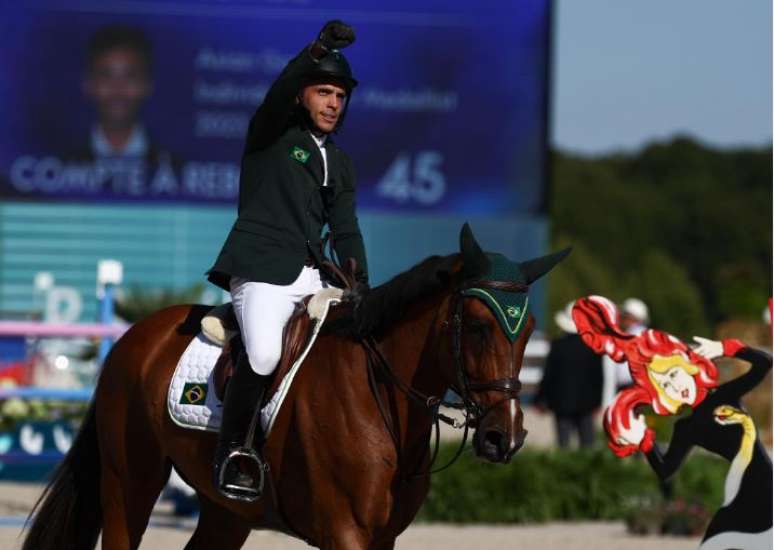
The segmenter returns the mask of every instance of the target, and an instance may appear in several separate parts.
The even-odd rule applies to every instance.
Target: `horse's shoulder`
[[[352,364],[360,358],[365,362],[365,351],[362,343],[354,338],[350,335],[336,332],[324,332],[319,335],[318,339],[315,343],[315,360],[322,358],[335,362],[345,362],[348,364]]]

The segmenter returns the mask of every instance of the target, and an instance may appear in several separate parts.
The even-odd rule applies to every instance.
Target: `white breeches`
[[[296,280],[289,285],[276,285],[250,281],[237,277],[231,277],[230,289],[235,316],[240,327],[244,346],[253,370],[260,375],[267,375],[273,372],[279,361],[282,350],[283,329],[293,312],[296,304],[306,296],[316,292],[324,287],[317,269],[305,266]]]

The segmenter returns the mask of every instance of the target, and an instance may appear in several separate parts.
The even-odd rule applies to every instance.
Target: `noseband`
[[[464,291],[471,288],[485,288],[510,292],[526,293],[529,285],[505,281],[475,281],[459,288],[454,292],[449,309],[451,318],[443,322],[443,326],[452,330],[451,339],[451,348],[457,382],[450,387],[460,396],[461,402],[447,402],[442,397],[426,395],[399,379],[395,374],[376,341],[370,336],[362,339],[362,343],[366,351],[369,382],[378,407],[397,449],[400,448],[398,435],[393,428],[387,414],[378,390],[374,366],[378,366],[392,384],[410,398],[428,408],[435,428],[435,447],[427,472],[419,473],[407,477],[420,477],[441,471],[451,466],[461,454],[467,441],[469,429],[478,426],[485,417],[497,406],[506,401],[517,399],[522,386],[517,376],[498,379],[486,382],[472,382],[465,368],[462,351],[462,319]],[[437,458],[440,445],[439,421],[443,421],[455,428],[464,428],[463,438],[456,453],[449,462],[442,467],[433,470],[432,466]],[[485,408],[472,398],[475,393],[493,391],[503,393],[504,397]],[[463,410],[466,418],[461,422],[439,412],[441,406]]]

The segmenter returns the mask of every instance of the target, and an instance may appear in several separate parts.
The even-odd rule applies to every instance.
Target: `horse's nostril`
[[[485,444],[489,445],[494,449],[492,450],[501,451],[504,443],[504,434],[498,431],[490,430],[485,433],[484,440]]]

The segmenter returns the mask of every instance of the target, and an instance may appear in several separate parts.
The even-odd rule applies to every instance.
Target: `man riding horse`
[[[201,322],[213,307],[186,303],[162,309],[133,325],[116,343],[102,366],[91,404],[76,438],[40,499],[23,545],[24,550],[92,549],[100,537],[104,548],[139,549],[154,506],[173,466],[197,492],[201,512],[187,548],[191,550],[238,550],[255,528],[278,529],[326,550],[389,548],[414,519],[429,492],[434,453],[429,444],[439,420],[452,421],[437,410],[450,388],[459,393],[464,428],[472,430],[475,454],[493,463],[507,463],[524,444],[526,433],[521,405],[519,375],[529,337],[536,323],[528,297],[529,287],[565,257],[569,250],[521,262],[481,249],[467,223],[461,230],[459,253],[430,257],[364,295],[355,309],[343,311],[321,331],[276,416],[269,439],[260,433],[255,443],[262,456],[251,449],[258,408],[281,353],[281,335],[298,299],[322,287],[321,227],[327,222],[335,237],[333,247],[341,263],[358,265],[359,285],[367,285],[365,252],[354,210],[354,178],[351,162],[329,137],[340,125],[355,81],[339,49],[354,42],[353,30],[341,22],[329,22],[315,41],[288,64],[251,120],[242,165],[238,217],[208,278],[230,292],[245,346],[226,389],[218,444],[203,430],[181,424],[172,415],[177,368],[189,350],[214,346],[200,338]],[[272,498],[258,500],[266,477]],[[210,478],[215,455],[215,484]]]
[[[325,275],[319,272],[323,259],[321,234],[324,223],[330,225],[335,253],[341,262],[354,259],[358,268],[355,275],[361,287],[367,287],[368,279],[364,246],[355,211],[355,177],[351,160],[330,138],[341,127],[352,90],[357,85],[348,62],[340,50],[355,41],[354,29],[339,21],[329,21],[316,39],[291,60],[274,83],[251,119],[241,166],[238,216],[215,263],[207,275],[211,282],[230,292],[244,347],[238,357],[224,397],[222,420],[214,464],[215,483],[221,493],[232,498],[257,492],[256,481],[229,459],[235,450],[248,445],[250,428],[281,355],[283,329],[298,301],[322,288]],[[263,442],[263,434],[259,433],[255,443],[259,453]]]

